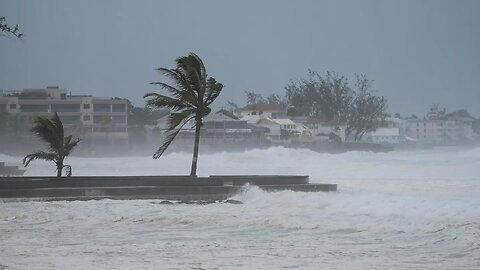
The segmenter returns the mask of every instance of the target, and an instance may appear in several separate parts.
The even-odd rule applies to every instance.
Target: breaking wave
[[[298,174],[309,175],[312,182],[339,183],[339,191],[334,193],[265,192],[254,186],[246,186],[243,192],[231,198],[244,202],[240,205],[220,203],[203,205],[178,204],[164,205],[153,200],[117,201],[109,200],[78,202],[21,202],[0,204],[0,264],[10,269],[63,269],[106,268],[127,269],[138,268],[207,269],[277,269],[282,268],[323,269],[476,269],[480,267],[480,155],[480,148],[464,149],[445,148],[432,150],[383,153],[350,152],[338,155],[324,154],[305,150],[277,147],[264,150],[252,150],[241,153],[219,153],[199,156],[199,175],[228,174]],[[125,175],[186,174],[189,170],[191,154],[173,153],[154,161],[150,157],[96,158],[69,158],[76,175]],[[53,165],[35,161],[29,166],[27,174],[53,174]],[[0,159],[12,163],[19,162],[21,158],[0,155]]]

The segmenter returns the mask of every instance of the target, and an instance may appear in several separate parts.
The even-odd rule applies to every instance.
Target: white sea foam
[[[414,152],[410,151],[379,154],[360,152],[351,152],[339,155],[321,154],[305,150],[273,148],[266,150],[253,150],[242,153],[225,153],[202,155],[199,160],[199,174],[309,174],[312,182],[339,183],[339,191],[335,193],[305,193],[289,192],[266,193],[253,186],[246,187],[244,192],[233,197],[244,202],[241,206],[220,203],[207,205],[162,205],[154,200],[116,201],[0,203],[0,264],[12,269],[275,269],[283,268],[320,269],[480,269],[480,149],[462,150],[449,148]],[[186,174],[189,170],[191,154],[174,153],[153,161],[150,157],[122,158],[68,158],[75,175],[125,175]],[[51,164],[35,161],[28,168],[28,175],[52,175],[54,169]],[[21,158],[0,155],[0,160],[20,163]]]

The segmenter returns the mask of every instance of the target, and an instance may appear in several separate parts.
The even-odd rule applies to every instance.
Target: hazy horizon
[[[244,90],[254,91],[264,95],[284,93],[284,86],[292,79],[306,76],[308,68],[322,74],[331,69],[352,79],[354,73],[363,73],[375,81],[373,87],[377,94],[386,96],[389,101],[388,113],[416,114],[422,117],[432,104],[438,104],[450,111],[466,108],[474,117],[480,117],[480,90],[475,80],[480,76],[480,37],[478,33],[480,2],[476,1],[267,1],[224,2],[220,1],[140,1],[6,1],[0,2],[1,16],[5,16],[9,24],[20,26],[25,39],[1,38],[0,43],[1,64],[0,69],[0,89],[6,90],[44,87],[55,84],[78,94],[93,94],[99,96],[117,96],[129,99],[141,106],[143,93],[159,90],[148,83],[160,79],[153,69],[159,67],[173,67],[175,58],[193,51],[203,58],[209,73],[225,85],[225,90],[215,104],[217,108],[232,99],[241,105],[245,101]]]

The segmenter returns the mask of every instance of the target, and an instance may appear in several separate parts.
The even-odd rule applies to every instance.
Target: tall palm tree
[[[57,177],[61,177],[63,168],[69,169],[69,176],[71,173],[71,167],[68,165],[64,165],[64,159],[70,154],[80,141],[80,139],[75,139],[71,136],[64,136],[64,127],[57,113],[56,112],[52,118],[37,117],[34,122],[35,124],[32,131],[35,135],[48,144],[49,152],[41,151],[35,152],[24,157],[23,163],[26,168],[32,160],[41,159],[49,161],[53,161],[56,165],[57,171]]]
[[[207,78],[207,73],[204,65],[200,57],[193,53],[188,54],[190,55],[180,57],[175,60],[176,64],[176,69],[159,68],[155,69],[161,74],[172,80],[173,84],[169,84],[162,82],[154,82],[150,84],[158,85],[169,92],[170,96],[153,93],[146,93],[143,98],[149,98],[146,105],[169,109],[171,112],[168,118],[168,128],[167,135],[163,143],[152,157],[156,159],[160,157],[165,151],[186,123],[193,119],[195,120],[195,138],[193,156],[190,176],[196,176],[198,153],[199,147],[200,131],[202,124],[202,118],[211,112],[210,106],[220,94],[224,86],[212,77]]]

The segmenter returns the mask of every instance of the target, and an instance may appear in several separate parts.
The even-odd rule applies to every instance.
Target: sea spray
[[[189,204],[162,205],[159,200],[60,202],[21,202],[0,204],[0,262],[10,268],[59,269],[109,268],[126,269],[139,268],[147,262],[172,268],[180,266],[190,267],[244,269],[276,269],[289,267],[305,269],[331,268],[336,269],[363,269],[368,268],[391,269],[477,269],[480,265],[480,157],[480,149],[441,149],[384,153],[351,152],[337,155],[316,153],[311,151],[276,147],[265,150],[253,150],[240,153],[224,153],[201,155],[199,161],[199,175],[205,176],[217,174],[286,174],[309,175],[311,182],[330,182],[339,184],[339,191],[330,193],[266,192],[253,185],[246,185],[242,192],[231,198],[244,203],[240,204],[215,203],[203,205]],[[156,160],[146,157],[85,158],[71,157],[69,161],[78,175],[133,175],[187,174],[191,154],[173,153]],[[38,162],[29,167],[28,174],[53,174],[52,164]],[[0,159],[13,163],[20,158],[1,155]]]

